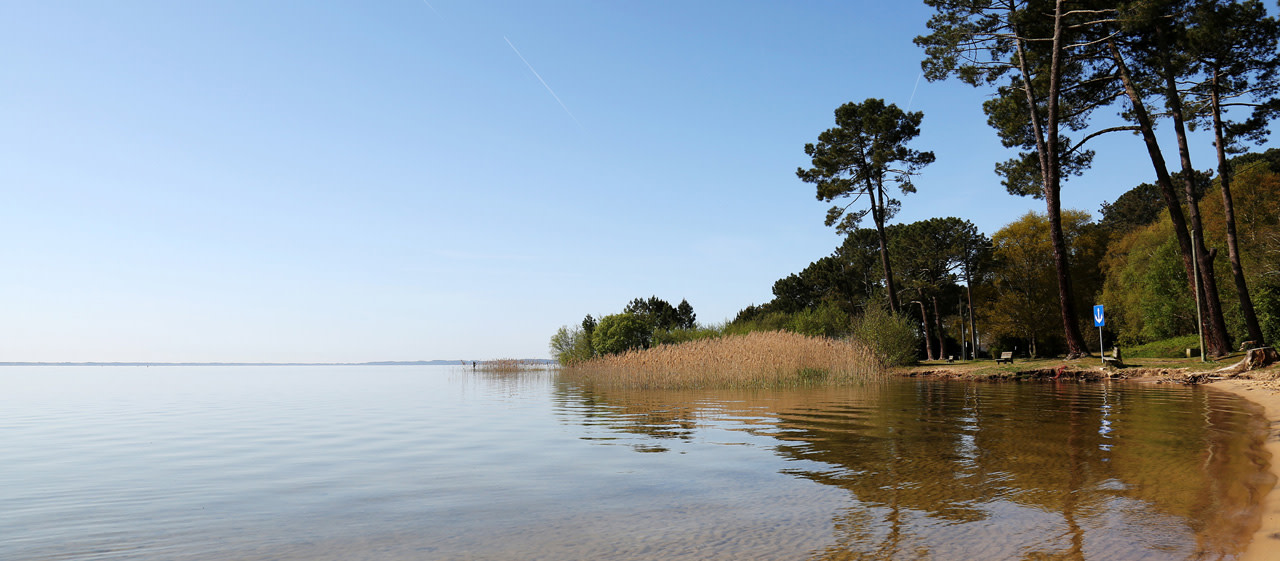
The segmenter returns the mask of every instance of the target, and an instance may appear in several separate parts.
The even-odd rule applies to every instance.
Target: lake
[[[633,391],[592,389],[561,381],[552,373],[486,374],[455,367],[49,367],[0,368],[0,560],[302,560],[979,559],[1232,559],[1259,521],[1255,502],[1270,483],[1261,446],[1266,426],[1257,409],[1238,397],[1209,388],[1127,383],[1028,382],[981,383],[903,378],[853,387],[749,391]]]

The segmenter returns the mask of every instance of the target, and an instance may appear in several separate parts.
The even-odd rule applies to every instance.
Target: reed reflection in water
[[[776,455],[790,462],[781,472],[848,492],[846,501],[831,516],[829,543],[810,552],[813,559],[1228,559],[1238,555],[1257,522],[1256,499],[1271,486],[1259,444],[1266,424],[1237,397],[1205,388],[1135,386],[1131,384],[892,382],[849,388],[746,393],[598,391],[562,385],[559,396],[566,409],[587,426],[607,429],[597,442],[628,445],[641,452],[680,450],[676,444],[712,430],[738,431],[765,438]]]

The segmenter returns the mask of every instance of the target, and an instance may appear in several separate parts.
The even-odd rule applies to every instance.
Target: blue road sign
[[[1094,323],[1095,327],[1101,327],[1105,325],[1104,306],[1102,305],[1095,305],[1093,309],[1093,313]]]

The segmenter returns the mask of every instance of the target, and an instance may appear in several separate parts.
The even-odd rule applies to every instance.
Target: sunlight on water
[[[647,559],[1233,559],[1257,522],[1256,496],[1267,483],[1260,445],[1264,422],[1247,402],[1212,389],[1122,384],[989,384],[899,380],[865,387],[744,392],[598,391],[558,381],[552,373],[493,375],[443,367],[13,367],[0,370],[0,506],[0,560]]]

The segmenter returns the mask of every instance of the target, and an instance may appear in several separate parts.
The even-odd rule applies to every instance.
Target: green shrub
[[[1280,340],[1280,282],[1272,281],[1263,283],[1253,289],[1253,300],[1255,304],[1255,311],[1266,342],[1274,344]]]
[[[724,335],[743,335],[755,332],[767,332],[787,330],[793,315],[783,312],[770,311],[772,312],[760,312],[749,314],[738,314],[742,316],[725,326]]]
[[[597,353],[604,354],[615,354],[634,349],[649,348],[652,334],[650,325],[643,318],[631,313],[612,314],[601,318],[592,335],[592,343]]]
[[[916,361],[919,338],[913,321],[904,314],[894,314],[881,304],[868,304],[864,312],[852,321],[852,337],[868,346],[881,362],[888,366],[912,364]]]
[[[831,302],[825,302],[814,308],[807,308],[792,314],[786,326],[787,331],[809,336],[822,336],[832,338],[836,338],[848,335],[851,330],[851,318],[846,312]]]

